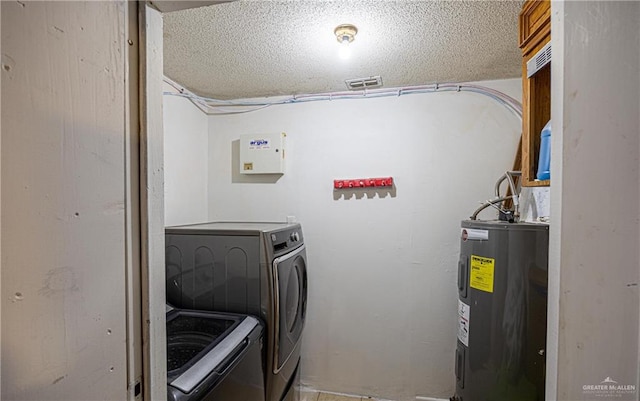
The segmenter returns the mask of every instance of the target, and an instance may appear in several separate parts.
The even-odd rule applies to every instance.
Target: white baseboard
[[[449,401],[448,399],[434,398],[430,397],[416,396],[416,401]]]

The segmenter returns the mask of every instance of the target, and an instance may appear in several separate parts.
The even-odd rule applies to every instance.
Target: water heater
[[[273,134],[249,134],[240,136],[240,166],[239,170],[241,174],[283,174],[285,153],[284,147],[285,133],[277,133]]]
[[[509,223],[502,221],[463,221],[461,226],[461,247],[458,274],[458,331],[455,364],[456,393],[452,400],[459,401],[545,401],[546,318],[547,300],[548,225],[520,223]]]

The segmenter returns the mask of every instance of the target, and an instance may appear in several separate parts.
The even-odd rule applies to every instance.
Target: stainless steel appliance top
[[[205,234],[232,235],[259,235],[265,233],[301,228],[299,223],[272,222],[208,222],[194,224],[166,227],[164,231],[168,234],[176,233]]]
[[[510,223],[505,221],[495,220],[464,220],[460,223],[462,228],[494,229],[513,230],[549,230],[549,225],[545,223],[532,223],[524,222]]]

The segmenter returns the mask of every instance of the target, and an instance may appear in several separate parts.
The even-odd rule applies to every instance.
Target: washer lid
[[[179,316],[167,324],[168,370],[168,385],[187,393],[191,392],[194,388],[213,372],[222,372],[226,366],[223,362],[233,362],[228,360],[244,343],[246,338],[259,323],[254,317],[246,316],[236,327],[233,320],[226,323],[223,321],[217,333],[205,330],[193,330],[193,325],[210,325],[211,320],[219,323],[221,319],[212,319],[190,316]],[[171,335],[169,333],[171,325],[174,321],[177,326],[187,326],[185,330],[178,331]],[[170,370],[179,374],[171,380]],[[211,343],[216,345],[211,347]],[[178,320],[182,318],[187,320]],[[171,370],[172,359],[173,365]]]
[[[273,232],[297,226],[299,227],[299,223],[269,222],[209,222],[186,225],[165,227],[165,234],[195,234],[240,235],[259,235],[262,233]]]

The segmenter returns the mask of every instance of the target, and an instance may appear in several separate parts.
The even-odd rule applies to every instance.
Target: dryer
[[[307,290],[306,250],[300,224],[273,223],[213,222],[166,228],[166,279],[167,301],[176,307],[189,309],[249,314],[261,318],[265,323],[266,401],[298,400],[298,394],[300,349],[306,314]]]

